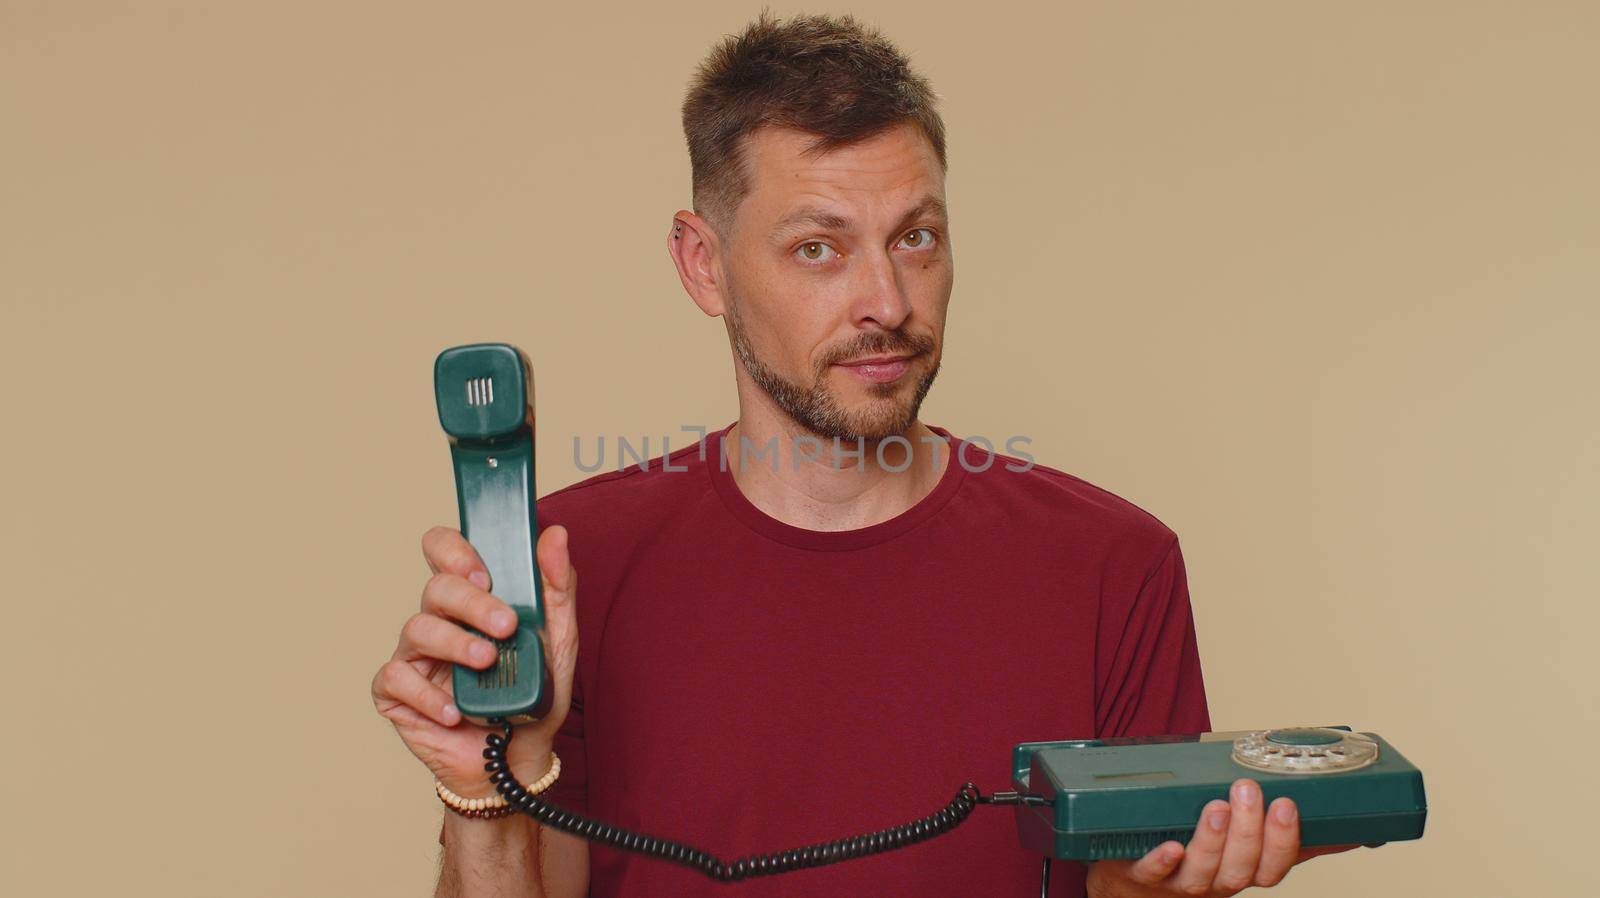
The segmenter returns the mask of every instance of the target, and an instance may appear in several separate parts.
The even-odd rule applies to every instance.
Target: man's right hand
[[[513,634],[517,622],[512,608],[491,593],[492,585],[480,556],[458,530],[441,526],[430,529],[422,538],[423,554],[433,575],[422,590],[421,610],[402,626],[394,654],[376,673],[370,690],[376,710],[392,722],[406,746],[447,788],[465,797],[484,797],[495,793],[484,771],[483,749],[489,729],[464,721],[453,701],[452,664],[481,669],[491,665],[496,656],[492,643],[465,630],[465,624],[501,639]],[[542,531],[535,551],[542,579],[546,623],[540,634],[552,682],[552,705],[547,716],[535,724],[518,727],[507,761],[519,781],[531,783],[548,772],[551,744],[569,709],[578,642],[575,614],[576,571],[571,563],[566,530],[558,524]]]

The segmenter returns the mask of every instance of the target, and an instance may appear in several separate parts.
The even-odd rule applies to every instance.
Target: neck
[[[908,510],[933,490],[950,458],[944,439],[917,420],[899,435],[906,441],[838,439],[821,438],[804,430],[783,414],[743,413],[723,439],[728,469],[742,493],[751,503],[768,515],[790,525],[810,530],[831,531],[858,529],[888,520]]]

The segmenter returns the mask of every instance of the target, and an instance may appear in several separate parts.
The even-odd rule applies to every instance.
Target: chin
[[[890,436],[903,435],[916,419],[916,412],[903,397],[897,397],[893,402],[886,402],[882,400],[865,402],[852,409],[847,418],[854,435],[866,440],[880,440]]]

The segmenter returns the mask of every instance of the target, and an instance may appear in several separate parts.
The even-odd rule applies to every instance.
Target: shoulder
[[[1153,513],[1112,491],[1066,471],[1039,463],[1030,457],[996,452],[974,442],[967,445],[958,461],[967,471],[963,498],[969,506],[987,506],[1020,525],[1059,536],[1106,558],[1121,558],[1134,565],[1154,566],[1164,559],[1177,543],[1177,534]]]
[[[698,503],[715,497],[700,454],[702,444],[696,443],[622,467],[609,469],[539,497],[536,504],[539,526],[562,525],[571,533],[574,556],[599,554],[626,553],[667,526]]]

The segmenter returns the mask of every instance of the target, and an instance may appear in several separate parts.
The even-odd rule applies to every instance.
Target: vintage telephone
[[[452,671],[455,700],[463,715],[501,729],[487,736],[485,771],[500,793],[538,822],[601,844],[684,865],[725,883],[877,854],[935,837],[961,824],[978,804],[1013,804],[1021,847],[1044,855],[1041,894],[1047,891],[1051,859],[1085,861],[1139,857],[1166,840],[1187,841],[1208,801],[1226,798],[1232,781],[1244,775],[1259,781],[1266,801],[1286,795],[1299,805],[1302,845],[1369,844],[1421,838],[1427,812],[1421,772],[1380,737],[1339,727],[1311,727],[1159,737],[1019,743],[1012,753],[1012,791],[983,796],[972,782],[963,784],[947,806],[919,820],[871,833],[728,862],[700,849],[626,830],[563,809],[527,792],[504,763],[514,724],[538,720],[549,708],[551,687],[538,632],[543,624],[542,586],[534,558],[536,536],[531,365],[522,350],[505,343],[482,343],[449,348],[435,360],[434,381],[439,420],[451,443],[462,532],[482,556],[491,576],[494,594],[515,608],[520,622],[514,635],[498,644],[498,661],[484,671],[458,666]]]

